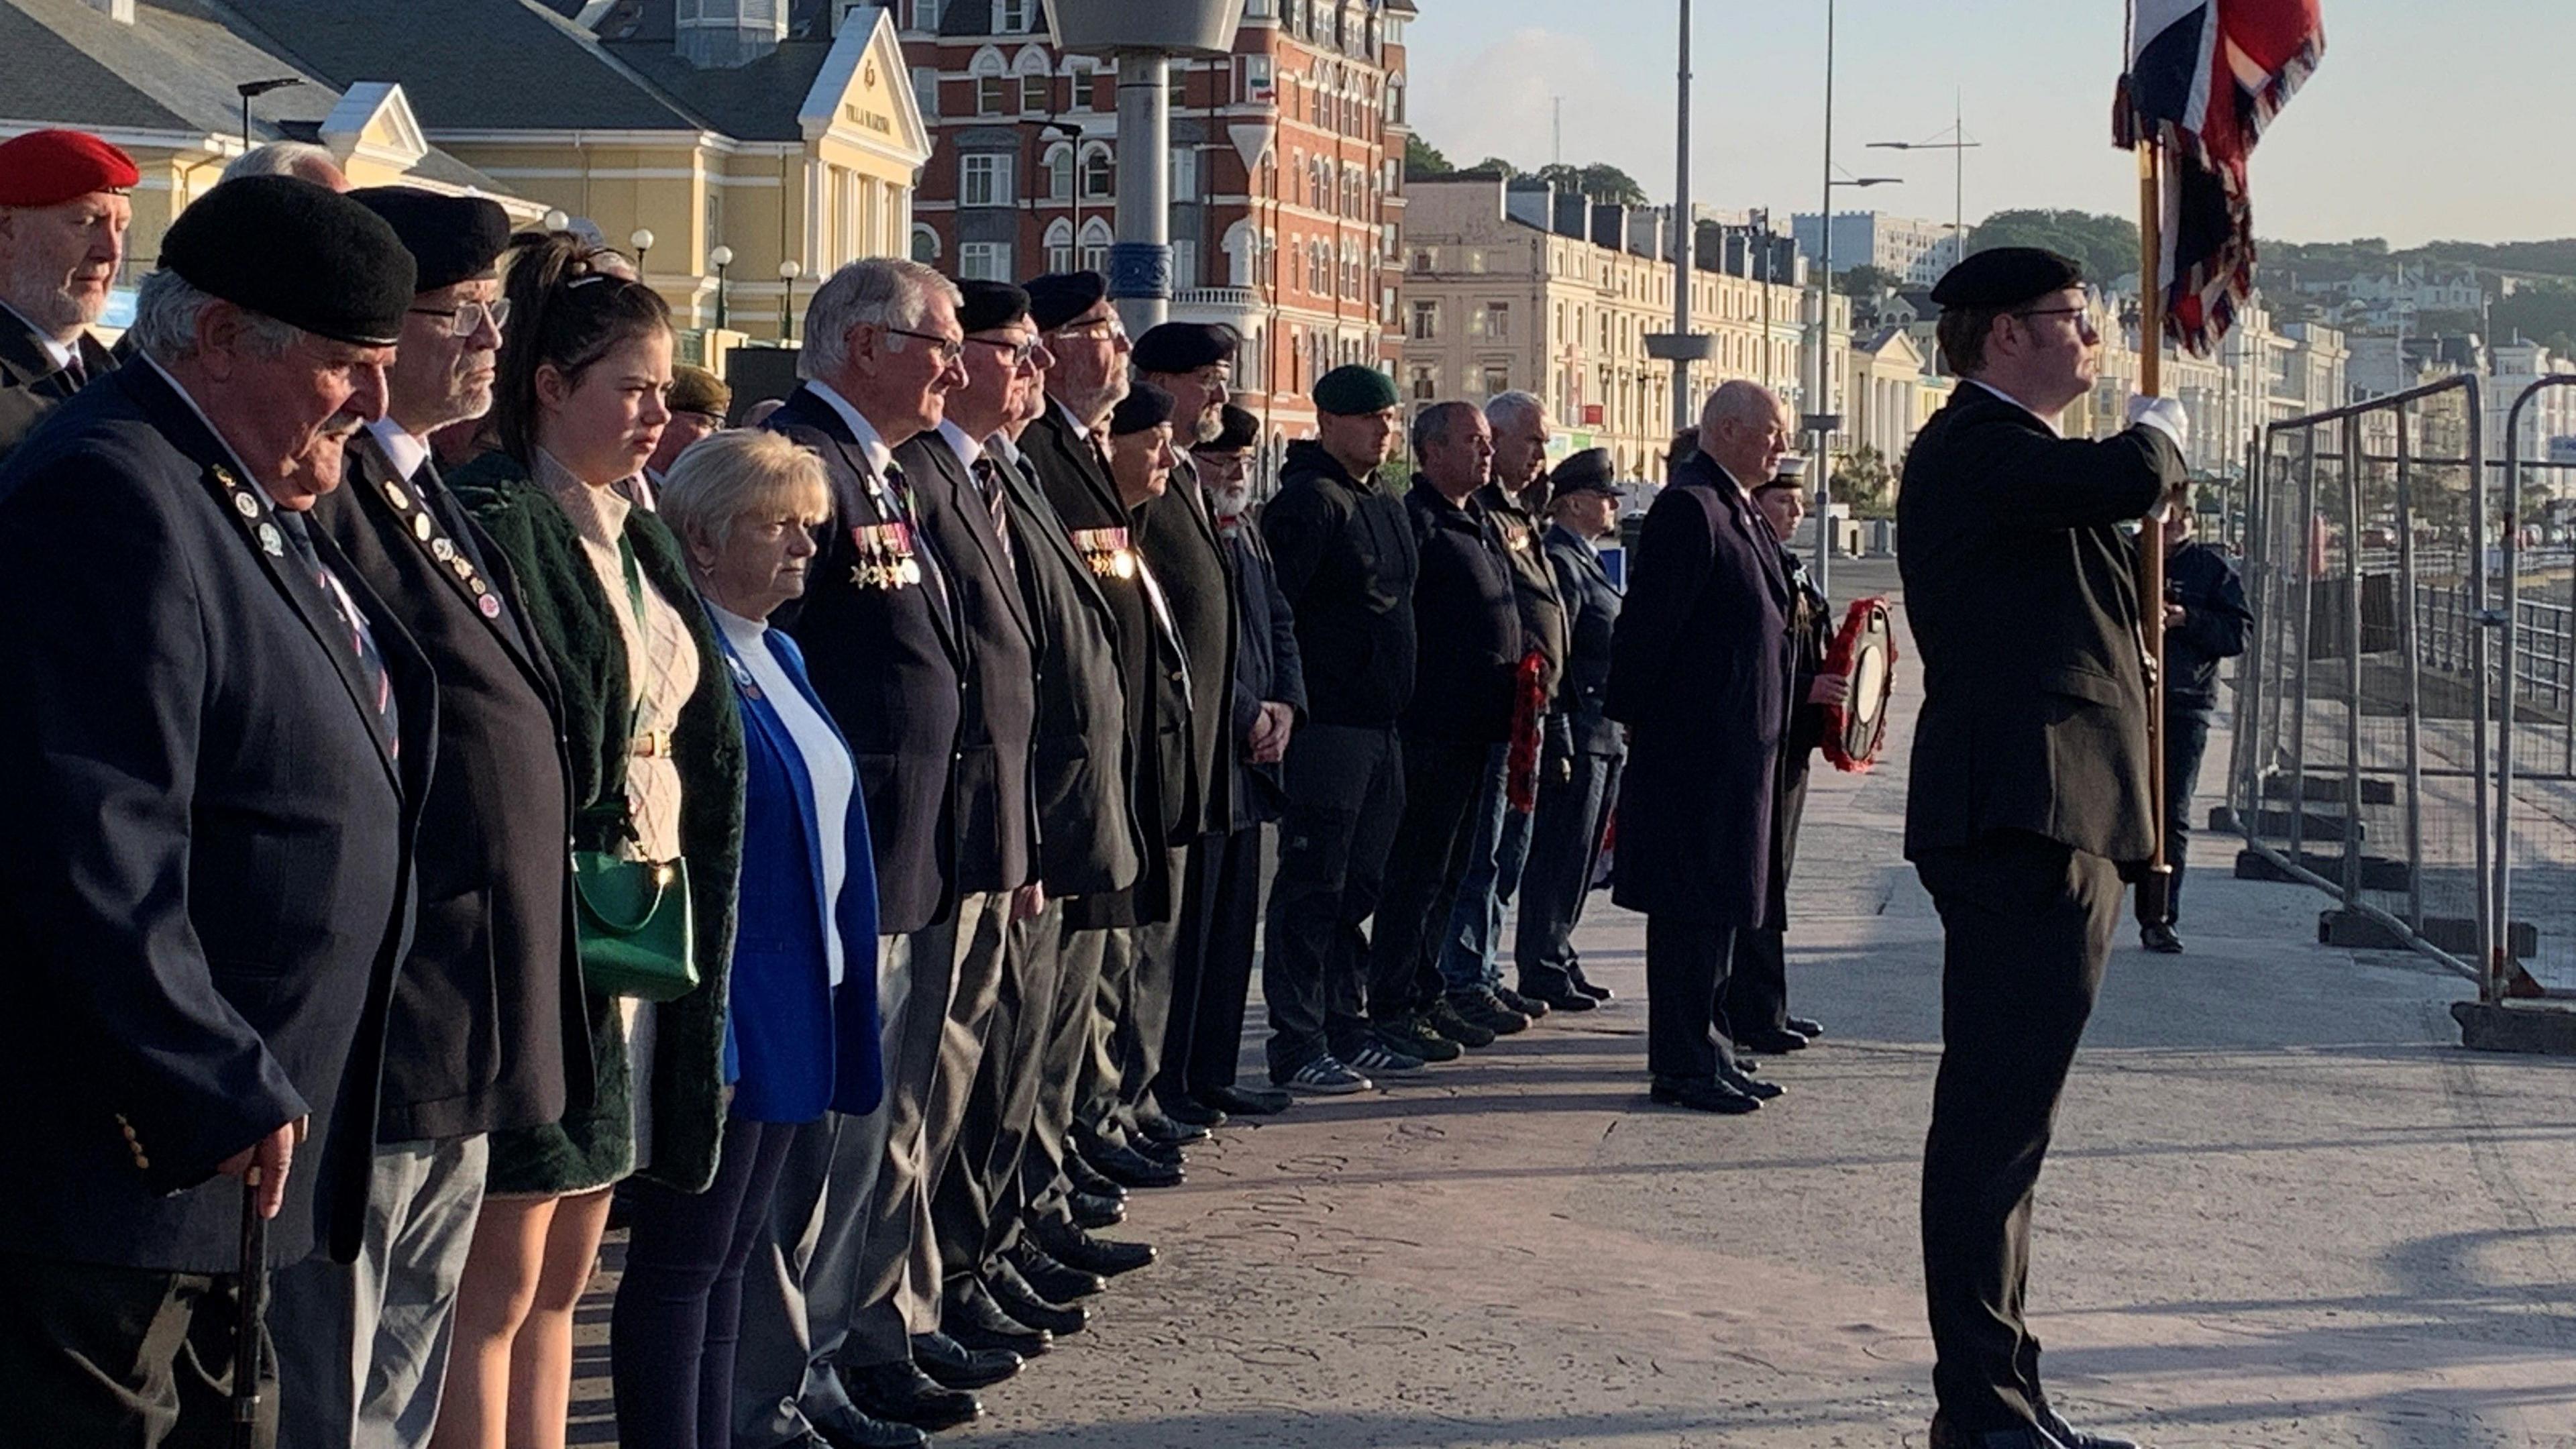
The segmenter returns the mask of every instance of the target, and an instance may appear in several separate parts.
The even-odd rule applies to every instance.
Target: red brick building
[[[1221,60],[1176,62],[1172,69],[1171,235],[1177,319],[1228,323],[1246,340],[1237,371],[1240,403],[1266,419],[1265,480],[1286,440],[1312,435],[1313,414],[1304,392],[1321,373],[1348,361],[1389,367],[1402,350],[1394,289],[1401,273],[1402,163],[1406,141],[1404,28],[1417,13],[1413,0],[1247,0],[1234,54]],[[1061,55],[1050,45],[1040,0],[897,0],[896,15],[917,99],[936,148],[915,195],[912,255],[955,274],[1016,280],[1077,267],[1103,269],[1114,226],[1117,131],[1114,65],[1090,57]]]

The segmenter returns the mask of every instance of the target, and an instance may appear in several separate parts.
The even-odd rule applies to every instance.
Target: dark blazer
[[[832,510],[804,599],[783,609],[775,620],[796,637],[807,659],[813,684],[855,752],[876,855],[880,932],[906,935],[948,917],[955,910],[955,806],[969,645],[937,543],[925,533],[913,538],[922,580],[890,583],[875,573],[852,531],[900,521],[899,501],[868,466],[866,455],[838,411],[808,387],[800,387],[764,425],[816,450],[824,462],[832,494]]]
[[[401,749],[391,752],[331,596],[295,562],[264,494],[158,370],[140,362],[83,390],[0,469],[0,675],[0,898],[0,967],[11,983],[11,1009],[0,1016],[0,1094],[13,1104],[20,1140],[0,1196],[0,1239],[12,1253],[193,1274],[235,1271],[240,1188],[215,1167],[285,1121],[311,1114],[269,1241],[272,1263],[294,1263],[323,1242],[343,1260],[355,1254],[364,1225],[386,1007],[411,911],[411,833],[435,758],[437,699],[428,663],[324,536],[314,546],[364,612],[398,695]]]
[[[1569,718],[1571,748],[1588,756],[1617,757],[1626,753],[1619,725],[1604,712],[1605,690],[1611,667],[1612,643],[1623,600],[1622,590],[1610,580],[1595,548],[1553,523],[1544,538],[1544,553],[1555,574],[1567,621],[1568,645],[1565,668],[1555,706]]]
[[[1038,878],[1038,821],[1030,763],[1036,711],[1036,631],[1014,562],[1006,559],[981,494],[946,439],[934,429],[893,449],[955,592],[968,642],[953,810],[956,821],[955,888],[962,893],[1013,890]]]
[[[1131,774],[1135,745],[1129,734],[1126,691],[1117,650],[1118,616],[1025,461],[1002,460],[1024,584],[1040,641],[1036,686],[1037,719],[1032,772],[1037,802],[1042,878],[1049,896],[1068,898],[1121,892],[1136,882],[1141,865]]]
[[[1792,606],[1789,624],[1795,654],[1789,729],[1783,744],[1783,774],[1803,780],[1811,756],[1823,743],[1826,722],[1824,706],[1807,702],[1814,681],[1821,673],[1839,627],[1828,598],[1818,589],[1801,559],[1784,546],[1781,551],[1782,564],[1792,588]]]
[[[1087,551],[1097,580],[1118,621],[1117,645],[1129,714],[1134,812],[1146,842],[1135,886],[1118,897],[1087,897],[1068,908],[1068,923],[1077,929],[1150,923],[1169,919],[1178,892],[1163,845],[1182,839],[1190,801],[1189,774],[1193,751],[1189,664],[1183,644],[1145,586],[1151,570],[1135,546],[1136,519],[1121,505],[1112,480],[1088,444],[1076,435],[1060,403],[1025,429],[1019,444],[1063,526],[1098,542],[1122,531],[1128,540],[1123,567],[1099,546]]]
[[[1525,647],[1512,567],[1492,523],[1474,497],[1452,505],[1426,482],[1417,480],[1403,502],[1415,537],[1420,566],[1413,593],[1417,670],[1414,694],[1400,721],[1405,736],[1495,745],[1510,739],[1515,703],[1516,675]]]
[[[1569,605],[1560,592],[1542,545],[1543,531],[1533,517],[1499,483],[1489,483],[1474,495],[1492,526],[1513,576],[1515,601],[1524,629],[1524,649],[1538,649],[1544,660],[1542,686],[1551,701],[1555,701],[1568,654]]]
[[[1171,474],[1164,494],[1137,508],[1139,544],[1158,582],[1189,661],[1191,694],[1190,806],[1181,825],[1182,837],[1229,831],[1234,817],[1232,749],[1233,682],[1241,628],[1227,558],[1201,496],[1195,468],[1185,457]]]
[[[1295,617],[1281,589],[1269,550],[1257,525],[1247,517],[1220,529],[1220,538],[1228,554],[1241,623],[1232,698],[1230,749],[1235,771],[1231,828],[1239,831],[1281,818],[1288,803],[1282,762],[1254,764],[1248,760],[1247,741],[1264,702],[1286,703],[1302,723],[1307,715],[1307,698]]]
[[[2253,617],[2235,566],[2217,549],[2195,539],[2170,552],[2165,571],[2171,593],[2186,611],[2183,622],[2166,630],[2167,710],[2207,710],[2215,707],[2218,661],[2244,653]]]
[[[743,833],[744,745],[726,666],[683,564],[678,543],[655,514],[635,508],[622,535],[635,552],[644,583],[680,611],[698,648],[699,679],[672,732],[671,750],[681,781],[680,845],[688,866],[694,954],[702,985],[675,1001],[654,1005],[657,1035],[649,1083],[635,1083],[613,998],[584,991],[594,1063],[592,1104],[550,1125],[495,1135],[491,1152],[492,1192],[567,1192],[604,1186],[636,1171],[683,1192],[701,1192],[713,1181],[724,1120],[724,1015]],[[608,851],[622,840],[627,766],[632,756],[629,663],[612,605],[568,515],[517,461],[498,451],[472,461],[450,479],[461,502],[484,530],[521,585],[523,618],[547,653],[558,683],[572,772],[575,848]],[[640,1166],[634,1160],[632,1093],[647,1090],[654,1124],[654,1157]]]
[[[726,1020],[726,1080],[736,1086],[731,1110],[753,1121],[783,1123],[814,1122],[828,1110],[860,1116],[875,1109],[882,1097],[881,1027],[877,995],[878,933],[873,858],[863,800],[854,792],[840,820],[820,821],[810,766],[772,701],[767,699],[721,627],[715,631],[743,722],[746,754],[744,831],[738,919]],[[796,643],[773,627],[762,636],[769,653],[829,728],[829,714],[813,690]],[[839,896],[826,901],[821,831],[828,826],[843,831],[845,871]],[[827,932],[838,933],[844,974],[837,988],[829,981]]]
[[[57,367],[42,338],[15,313],[0,307],[0,460],[4,460],[47,413],[76,392],[70,373]],[[92,382],[116,368],[117,358],[85,331],[77,345],[83,368]]]
[[[1392,727],[1415,693],[1414,584],[1420,566],[1412,528],[1397,489],[1376,475],[1357,481],[1313,439],[1290,443],[1283,460],[1281,489],[1263,508],[1259,523],[1273,556],[1283,595],[1293,608],[1314,723],[1373,728]]]
[[[1787,720],[1792,658],[1786,623],[1791,601],[1774,534],[1738,484],[1704,454],[1695,453],[1675,469],[1645,519],[1629,589],[1614,633],[1612,663],[1605,690],[1607,714],[1631,726],[1631,742],[1617,809],[1619,860],[1613,900],[1628,908],[1710,925],[1741,928],[1767,923],[1777,755]]]
[[[2140,518],[2187,469],[2181,453],[2161,432],[2139,425],[2103,441],[2058,438],[2039,418],[1979,385],[1965,382],[1916,437],[1898,501],[1899,557],[1907,614],[1922,662],[1925,696],[1912,749],[1906,852],[1970,845],[1996,831],[2025,831],[2116,861],[2144,860],[2152,851],[2144,686],[2132,542],[2117,525]]]
[[[439,679],[439,769],[421,809],[419,904],[412,947],[395,988],[377,1133],[383,1143],[444,1138],[551,1123],[590,1094],[592,1067],[564,843],[570,832],[570,775],[552,673],[525,630],[507,576],[496,571],[492,550],[428,466],[421,481],[400,478],[373,433],[363,431],[349,444],[343,486],[316,502],[312,515],[427,652]]]

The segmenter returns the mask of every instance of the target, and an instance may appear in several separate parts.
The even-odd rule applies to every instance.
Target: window
[[[913,9],[914,25],[917,29],[936,32],[939,28],[944,0],[914,0]]]
[[[1081,269],[1105,272],[1112,235],[1110,226],[1100,218],[1094,217],[1085,222],[1082,232]]]
[[[1427,365],[1416,365],[1411,368],[1411,396],[1416,403],[1428,403],[1438,400],[1437,370]]]
[[[1086,57],[1068,61],[1067,72],[1070,87],[1069,110],[1086,111],[1093,108],[1094,79],[1096,72],[1096,64]]]
[[[1171,254],[1171,285],[1176,293],[1199,287],[1199,247],[1192,242],[1173,246]]]
[[[1044,237],[1047,270],[1051,273],[1064,273],[1074,270],[1073,230],[1070,222],[1059,217],[1047,227]]]
[[[1508,340],[1510,336],[1510,305],[1506,302],[1488,302],[1484,309],[1484,322],[1485,336],[1491,340]]]
[[[1246,0],[1243,14],[1246,19],[1267,18],[1272,14],[1272,0]]]
[[[968,206],[1006,206],[1013,203],[1013,157],[1006,153],[968,154],[961,158],[960,204]]]
[[[936,232],[929,226],[917,223],[913,226],[910,241],[911,260],[925,264],[935,264],[940,254],[940,243]]]
[[[959,274],[962,278],[993,281],[1008,281],[1012,278],[1011,244],[994,242],[969,242],[961,244],[959,251]]]
[[[939,72],[933,67],[916,67],[911,70],[911,81],[917,106],[925,119],[935,119],[939,113]]]
[[[1425,248],[1418,248],[1413,252],[1411,270],[1426,273],[1435,269],[1435,251]]]
[[[1041,163],[1045,173],[1045,197],[1051,202],[1066,202],[1072,198],[1074,182],[1073,155],[1071,147],[1064,143],[1057,143],[1046,150]]]
[[[1438,304],[1433,301],[1416,300],[1413,304],[1411,336],[1414,340],[1436,340],[1438,336]]]
[[[1105,145],[1090,148],[1084,155],[1081,176],[1081,189],[1084,199],[1104,199],[1115,195],[1115,169],[1111,153]]]
[[[1176,148],[1169,153],[1168,178],[1168,199],[1172,202],[1197,201],[1200,197],[1198,182],[1198,154],[1195,149]]]
[[[1255,103],[1266,103],[1275,99],[1272,62],[1269,56],[1250,56],[1244,58],[1238,100]]]
[[[987,75],[977,79],[978,114],[985,116],[1015,114],[1020,108],[1019,84],[1016,78],[997,75]]]
[[[1025,34],[1031,30],[1031,15],[1037,8],[1035,0],[998,0],[996,32],[1006,34]]]
[[[1492,397],[1510,390],[1508,366],[1503,364],[1486,364],[1482,370],[1483,391],[1486,396]]]

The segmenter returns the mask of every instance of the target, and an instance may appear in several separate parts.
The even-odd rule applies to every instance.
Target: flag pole
[[[2147,724],[2149,791],[2153,846],[2148,868],[2137,883],[2134,912],[2141,927],[2172,924],[2172,870],[2168,856],[2165,704],[2165,634],[2166,550],[2164,524],[2172,503],[2161,500],[2141,524],[2136,570],[2141,628],[2147,661]],[[2160,277],[2162,216],[2161,148],[2151,130],[2136,143],[2140,183],[2140,394],[2149,397],[2161,396],[2161,353],[2164,329],[2164,295]]]

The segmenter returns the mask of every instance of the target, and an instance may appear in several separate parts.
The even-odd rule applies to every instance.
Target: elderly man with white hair
[[[0,143],[0,458],[4,458],[47,412],[114,365],[111,354],[88,333],[104,312],[110,287],[122,263],[131,210],[126,191],[139,182],[139,171],[126,153],[98,137],[70,130],[39,130]]]

